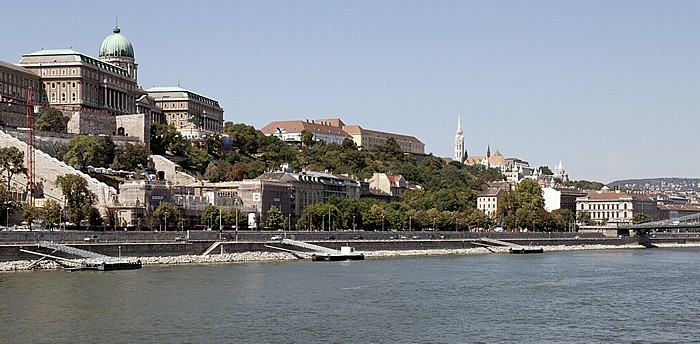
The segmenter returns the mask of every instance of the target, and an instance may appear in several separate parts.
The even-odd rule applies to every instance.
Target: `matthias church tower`
[[[464,137],[463,132],[461,126],[461,113],[458,118],[458,126],[455,137],[454,146],[454,154],[453,161],[463,162],[465,153],[464,144]]]

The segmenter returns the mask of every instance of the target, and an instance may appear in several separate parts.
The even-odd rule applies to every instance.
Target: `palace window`
[[[76,75],[77,74],[77,70],[76,69],[72,69],[72,75]]]

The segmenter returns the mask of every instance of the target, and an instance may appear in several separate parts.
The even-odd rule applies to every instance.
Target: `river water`
[[[683,343],[700,341],[700,248],[633,250],[575,251],[525,255],[491,254],[483,255],[386,258],[351,262],[322,262],[296,261],[207,265],[149,266],[137,271],[83,272],[43,271],[0,273],[0,343],[359,343],[582,342],[646,342]]]

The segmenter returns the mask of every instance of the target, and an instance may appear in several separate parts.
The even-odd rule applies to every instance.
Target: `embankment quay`
[[[576,233],[520,232],[516,233],[502,232],[414,232],[402,231],[396,232],[330,231],[255,232],[241,231],[237,233],[233,231],[215,232],[211,231],[157,232],[137,232],[31,231],[27,232],[5,231],[0,233],[0,261],[31,260],[37,257],[19,251],[22,249],[34,249],[39,241],[49,241],[69,245],[109,256],[136,257],[148,257],[252,252],[275,252],[269,246],[284,237],[334,248],[346,245],[352,246],[361,251],[450,250],[480,247],[474,243],[485,237],[501,240],[523,245],[552,246],[559,245],[567,246],[588,245],[626,245],[638,243],[638,237],[607,237],[600,233]],[[653,243],[676,243],[680,244],[700,242],[700,233],[655,233],[651,239]]]

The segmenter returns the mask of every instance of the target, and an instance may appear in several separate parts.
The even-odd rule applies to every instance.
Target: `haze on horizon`
[[[528,160],[532,166],[555,166],[561,159],[570,178],[603,181],[649,177],[695,177],[700,165],[695,153],[700,142],[695,130],[700,126],[700,75],[697,62],[700,58],[700,1],[467,1],[236,1],[106,2],[72,1],[50,2],[31,0],[4,4],[3,35],[0,60],[17,63],[22,55],[42,49],[72,49],[96,57],[99,45],[116,23],[134,47],[141,87],[178,85],[218,100],[225,111],[225,121],[242,122],[260,128],[272,120],[342,118],[346,124],[416,136],[426,144],[426,152],[451,158],[458,113],[462,114],[466,150],[472,155],[484,155],[487,145],[507,156]]]

